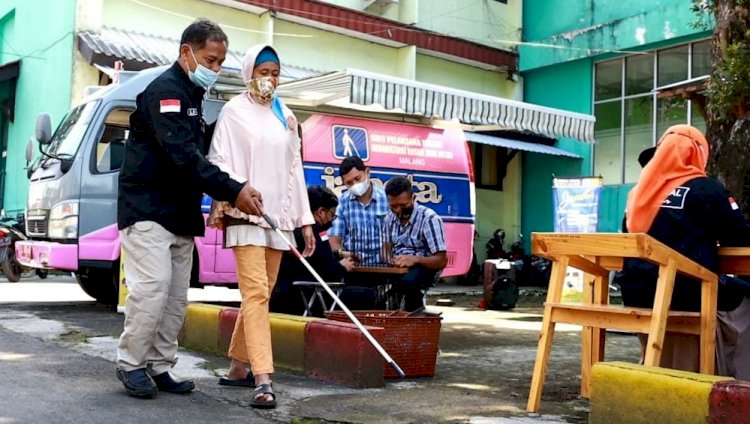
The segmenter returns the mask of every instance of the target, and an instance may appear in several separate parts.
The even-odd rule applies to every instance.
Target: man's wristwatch
[[[343,249],[337,249],[335,252],[337,258],[339,259],[343,259],[343,257],[342,253]]]

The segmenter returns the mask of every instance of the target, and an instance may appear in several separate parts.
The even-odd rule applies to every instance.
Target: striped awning
[[[317,106],[326,104],[340,106],[348,104],[364,106],[377,105],[385,110],[446,120],[458,119],[464,125],[483,126],[483,130],[496,129],[510,130],[553,138],[569,138],[590,143],[594,142],[595,117],[477,93],[354,69],[347,69],[280,84],[277,92],[288,105]]]
[[[510,139],[506,138],[471,132],[464,132],[467,140],[476,143],[490,145],[515,150],[519,150],[527,152],[534,153],[566,157],[576,159],[581,159],[581,156],[555,147],[543,144]]]

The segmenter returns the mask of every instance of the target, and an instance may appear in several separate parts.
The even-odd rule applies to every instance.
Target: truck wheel
[[[48,270],[44,269],[37,269],[36,271],[36,275],[41,279],[46,279],[48,276]]]
[[[88,268],[76,273],[76,278],[79,285],[85,293],[92,297],[104,305],[113,306],[117,304],[119,287],[118,274],[113,270]]]
[[[0,264],[0,268],[3,274],[5,275],[9,282],[19,282],[21,278],[22,271],[15,258],[15,250],[11,248],[7,248],[6,256],[5,260]]]

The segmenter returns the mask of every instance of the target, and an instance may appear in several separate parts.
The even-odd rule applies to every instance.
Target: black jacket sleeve
[[[713,223],[716,227],[716,232],[718,235],[720,244],[725,247],[750,246],[750,225],[746,220],[736,201],[729,191],[717,180],[713,179],[707,179],[707,190],[704,192],[705,204],[708,211],[707,221]]]
[[[201,183],[203,191],[217,200],[234,202],[244,185],[232,179],[215,165],[211,164],[199,150],[197,141],[202,135],[196,133],[192,125],[192,119],[188,117],[187,112],[190,102],[186,95],[176,88],[164,87],[155,89],[143,97],[144,104],[153,133],[164,151],[168,159],[174,166],[190,175],[192,180]],[[167,112],[162,106],[162,101],[178,101],[179,107],[172,106]]]

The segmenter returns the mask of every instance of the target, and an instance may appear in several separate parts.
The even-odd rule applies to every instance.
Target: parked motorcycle
[[[527,256],[523,246],[523,235],[519,235],[519,239],[511,245],[510,254],[510,259],[513,263],[516,270],[516,281],[519,286],[528,286],[547,287],[548,285],[551,273],[551,262],[544,258],[532,254]]]
[[[0,216],[0,269],[9,282],[16,282],[20,281],[22,274],[30,269],[23,266],[16,260],[15,249],[15,243],[19,240],[26,240],[24,215],[20,214],[15,218],[9,217],[4,214]],[[37,270],[36,273],[42,280],[48,276],[48,271],[44,270]]]

